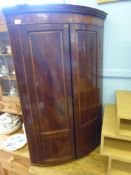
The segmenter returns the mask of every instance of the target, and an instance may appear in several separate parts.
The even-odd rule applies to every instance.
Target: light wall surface
[[[108,15],[105,21],[104,36],[104,51],[103,56],[104,60],[103,79],[103,104],[108,103],[115,103],[115,91],[118,90],[131,90],[131,1],[125,0],[118,2],[101,4],[97,4],[96,0],[71,0],[74,4],[87,6],[95,8],[100,9],[108,13]]]

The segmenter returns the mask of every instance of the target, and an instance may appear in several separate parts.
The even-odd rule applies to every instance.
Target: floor
[[[44,167],[38,167],[32,166],[30,170],[31,175],[106,175],[107,165],[107,157],[103,156],[102,157],[99,153],[99,147],[95,149],[91,154],[73,162],[58,166]]]

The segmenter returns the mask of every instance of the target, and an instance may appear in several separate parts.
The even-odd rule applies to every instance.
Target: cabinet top
[[[3,8],[3,10],[2,8],[4,14],[6,15],[4,16],[13,15],[23,14],[38,13],[71,13],[87,15],[98,17],[102,19],[105,19],[107,14],[103,11],[93,8],[82,6],[75,5],[63,4],[47,4],[45,5],[18,5],[14,7]]]

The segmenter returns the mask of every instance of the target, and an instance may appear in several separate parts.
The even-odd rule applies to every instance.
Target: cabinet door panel
[[[99,101],[98,72],[98,66],[97,61],[99,53],[98,52],[98,37],[99,33],[96,27],[88,25],[81,24],[77,25],[73,24],[71,26],[71,42],[72,64],[73,86],[74,107],[75,119],[76,142],[76,147],[77,157],[84,155],[84,154],[89,152],[96,146],[98,141],[97,134],[98,129],[99,107],[100,106]],[[100,136],[100,131],[99,134]]]
[[[16,49],[12,45],[14,51],[17,76],[18,80],[18,84],[23,108],[24,118],[29,144],[32,163],[37,164],[47,163],[48,164],[65,161],[74,157],[74,152],[73,125],[72,102],[71,78],[70,65],[69,40],[69,32],[68,25],[58,24],[43,24],[39,25],[31,25],[25,26],[20,28],[20,32],[18,32],[17,28],[13,29],[10,29],[11,34],[16,36],[16,41],[18,46],[21,47],[23,56],[20,55]],[[18,68],[21,62],[21,69]],[[24,80],[21,83],[21,77]],[[11,39],[12,43],[15,42]]]

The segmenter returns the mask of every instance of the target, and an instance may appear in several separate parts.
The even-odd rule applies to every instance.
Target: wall
[[[119,2],[112,3],[98,4],[97,5],[96,0],[71,0],[75,3],[73,4],[89,6],[95,8],[97,8],[103,10],[108,13],[108,15],[105,22],[104,41],[104,63],[103,78],[104,82],[103,95],[103,103],[114,103],[115,101],[115,91],[116,89],[120,89],[131,90],[131,1],[126,1],[126,0]]]

